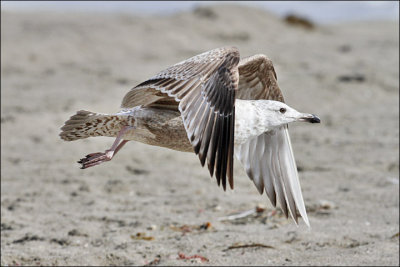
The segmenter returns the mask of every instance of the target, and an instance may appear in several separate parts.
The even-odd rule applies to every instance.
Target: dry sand
[[[2,13],[1,28],[1,265],[209,265],[399,265],[399,22],[359,22],[325,26],[317,25],[313,31],[290,25],[268,12],[239,6],[216,6],[166,17],[136,17],[127,15],[24,13]],[[101,112],[116,112],[124,95],[130,88],[168,66],[204,51],[226,45],[237,45],[243,57],[259,53],[265,54],[274,61],[280,86],[288,104],[301,111],[319,114],[322,125],[295,123],[289,128],[311,226],[310,231],[302,221],[299,227],[272,208],[265,194],[259,195],[237,161],[235,165],[235,191],[224,192],[200,165],[195,155],[130,142],[111,162],[85,170],[79,169],[76,160],[89,153],[103,151],[112,144],[113,138],[100,137],[73,142],[63,142],[58,136],[61,125],[79,109]],[[255,208],[259,204],[266,205],[266,209],[242,219],[221,222],[218,218]],[[272,247],[230,247],[255,243]]]

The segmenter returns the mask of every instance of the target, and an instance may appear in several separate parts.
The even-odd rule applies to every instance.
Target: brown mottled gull
[[[62,139],[69,141],[96,136],[104,136],[117,137],[111,148],[102,153],[93,153],[80,160],[83,169],[108,161],[130,140],[186,152],[196,152],[203,167],[206,161],[211,175],[215,174],[219,186],[222,180],[222,186],[226,191],[226,177],[233,190],[233,154],[240,160],[250,178],[262,195],[264,190],[275,207],[277,197],[287,218],[289,213],[297,224],[298,210],[305,223],[309,225],[289,136],[288,131],[288,123],[296,121],[305,121],[319,124],[319,118],[312,114],[301,113],[283,103],[283,95],[277,84],[277,78],[272,62],[265,55],[256,55],[240,60],[239,51],[234,47],[225,47],[212,50],[193,57],[172,66],[130,90],[123,99],[120,112],[113,114],[103,114],[80,110],[65,123],[60,134]]]

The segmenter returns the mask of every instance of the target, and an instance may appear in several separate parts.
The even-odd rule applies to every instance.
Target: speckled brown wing
[[[186,131],[189,139],[194,148],[194,152],[198,154],[202,165],[204,166],[206,158],[211,177],[215,173],[219,186],[221,179],[224,190],[226,189],[226,176],[228,176],[229,184],[233,189],[233,162],[234,144],[235,92],[238,86],[238,72],[237,68],[240,58],[238,50],[233,47],[225,47],[209,51],[176,64],[159,73],[153,77],[137,86],[125,95],[121,107],[125,109],[141,105],[169,107],[173,106],[172,99],[178,104],[178,108],[181,113]]]
[[[288,132],[288,125],[284,125],[277,129],[262,134],[237,147],[235,154],[244,167],[248,176],[254,183],[261,194],[265,191],[274,206],[276,206],[276,196],[277,194],[282,209],[287,217],[289,213],[297,223],[298,217],[296,206],[299,211],[306,224],[309,225],[303,199],[295,161]],[[277,77],[271,60],[263,55],[255,55],[241,60],[238,67],[239,73],[239,84],[236,96],[238,99],[257,100],[264,99],[284,102],[283,96],[277,82]]]
[[[238,67],[239,71],[239,83],[238,90],[236,96],[237,99],[256,100],[263,99],[284,102],[284,98],[280,89],[277,82],[277,77],[272,61],[264,55],[253,55],[255,56],[248,57],[241,60]]]

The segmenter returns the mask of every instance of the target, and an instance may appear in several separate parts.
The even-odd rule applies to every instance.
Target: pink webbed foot
[[[112,151],[107,151],[103,153],[101,152],[88,154],[86,157],[79,160],[78,163],[82,164],[81,169],[85,169],[90,167],[98,165],[104,162],[110,161],[112,159],[114,152]]]
[[[111,148],[105,151],[104,153],[100,152],[88,154],[86,157],[79,160],[78,163],[82,164],[81,169],[85,169],[94,166],[98,165],[104,162],[110,161],[117,153],[128,141],[129,140],[124,140],[120,143],[122,137],[126,132],[134,127],[126,126],[119,132],[119,133]]]

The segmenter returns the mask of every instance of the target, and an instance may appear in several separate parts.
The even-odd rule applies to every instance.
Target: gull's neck
[[[242,144],[252,137],[256,137],[265,132],[279,126],[279,122],[274,121],[274,119],[260,106],[258,100],[244,100],[236,99],[235,106],[235,145],[238,145]]]

